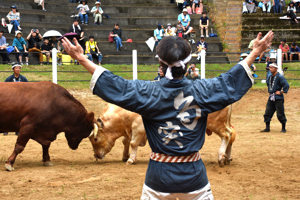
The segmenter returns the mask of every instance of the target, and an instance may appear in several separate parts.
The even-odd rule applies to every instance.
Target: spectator
[[[291,24],[297,23],[298,24],[297,18],[296,15],[296,7],[295,7],[293,2],[290,2],[288,7],[287,10],[287,15],[291,20]]]
[[[263,5],[262,9],[264,13],[270,13],[271,7],[272,7],[271,0],[262,0]]]
[[[246,6],[248,13],[252,14],[250,13],[256,13],[257,9],[257,7],[255,3],[257,2],[254,0],[245,0]]]
[[[6,49],[8,45],[7,46],[6,40],[7,39],[3,36],[4,32],[3,30],[0,30],[0,53],[2,57],[2,63],[4,64],[11,63],[11,61],[8,55],[8,53]]]
[[[200,61],[201,57],[201,51],[203,48],[206,52],[208,47],[208,46],[206,42],[205,41],[204,35],[201,35],[200,40],[201,41],[198,41],[196,45],[197,47],[198,56],[197,60]]]
[[[300,50],[298,46],[297,46],[295,42],[294,41],[291,45],[290,50],[290,61],[295,60],[299,60],[300,62]]]
[[[18,30],[22,30],[22,28],[20,26],[20,13],[18,11],[16,6],[14,5],[12,6],[11,7],[11,11],[8,13],[7,18],[9,20],[10,24],[12,24],[14,27],[16,32]]]
[[[28,54],[26,48],[26,42],[24,38],[21,36],[23,35],[21,31],[16,31],[15,33],[15,37],[13,41],[13,45],[11,46],[14,46],[16,53],[17,51],[16,58],[21,65],[22,65],[22,56],[24,55],[26,61],[26,65],[28,65]]]
[[[247,53],[243,53],[241,56],[243,61],[244,60],[245,60],[248,55]],[[256,67],[253,63],[250,67],[253,71],[256,71]]]
[[[199,74],[199,69],[196,68],[196,64],[195,63],[191,63],[191,64],[188,68],[185,74],[186,78],[190,80],[194,80],[193,81],[198,79],[202,79],[201,78]]]
[[[207,13],[204,11],[202,15],[202,17],[200,17],[199,26],[199,27],[201,30],[201,35],[203,35],[203,29],[207,30],[206,31],[206,37],[209,37],[208,32],[209,22],[209,18],[207,17]]]
[[[268,62],[270,55],[269,57],[270,48],[267,49],[261,54],[259,58],[258,63],[260,63],[263,57],[265,57],[265,61]]]
[[[170,23],[169,24],[168,22],[167,27],[164,32],[164,36],[175,36],[176,35],[175,31],[175,27],[172,27]]]
[[[93,61],[93,57],[92,57],[93,55],[97,56],[98,60],[98,65],[101,65],[102,59],[103,57],[97,45],[97,43],[98,42],[94,41],[94,36],[89,36],[89,41],[86,41],[86,49],[85,53],[87,54],[89,60],[92,61]]]
[[[164,31],[165,32],[162,25],[160,24],[158,24],[157,29],[154,30],[154,36],[155,42],[155,46],[159,45],[158,44],[162,39],[164,35]]]
[[[182,25],[180,21],[178,21],[177,28],[176,26],[175,32],[177,36],[182,38],[183,36],[184,31],[184,27]]]
[[[282,51],[282,60],[283,62],[285,57],[287,61],[289,60],[288,57],[288,53],[290,49],[289,48],[288,44],[286,44],[286,40],[284,39],[282,39],[280,43],[279,47]]]
[[[87,26],[88,22],[88,16],[87,12],[89,12],[89,8],[87,4],[86,0],[81,0],[79,5],[78,5],[76,9],[80,10],[79,11],[78,16],[79,14],[80,19],[82,24],[86,24]]]
[[[192,10],[193,12],[192,8],[193,4],[193,0],[188,0],[185,2],[187,2],[185,7],[187,10],[188,14],[192,14]]]
[[[47,65],[49,64],[49,60],[52,52],[52,47],[50,43],[49,44],[49,39],[47,38],[44,39],[44,45],[43,43],[41,47],[42,53],[46,54],[45,55],[47,60]]]
[[[28,52],[39,52],[39,57],[40,65],[42,65],[43,59],[43,54],[41,53],[40,46],[39,42],[43,39],[42,38],[41,34],[40,34],[38,29],[32,29],[28,36],[27,35],[28,47]]]
[[[273,0],[273,9],[274,13],[282,13],[282,6],[280,2],[280,0]]]
[[[159,66],[158,72],[158,76],[153,79],[158,81],[162,80],[161,79],[165,77],[165,71],[162,66]]]
[[[255,39],[251,40],[248,46],[249,51],[251,52],[253,50],[253,46]]]
[[[192,8],[193,12],[194,15],[196,12],[196,6],[199,7],[200,1],[201,0],[193,0]]]
[[[189,34],[193,29],[190,25],[191,20],[189,15],[187,14],[187,10],[188,9],[184,8],[181,14],[178,15],[178,21],[181,22],[181,23],[185,29],[186,32],[183,34],[185,35]]]
[[[121,30],[118,23],[115,23],[114,25],[114,29],[112,30],[113,34],[112,33],[111,37],[114,37],[114,42],[115,40],[116,44],[117,51],[121,51],[123,49],[122,40],[122,28]]]
[[[81,48],[85,48],[85,44],[83,39],[84,37],[84,31],[82,27],[80,27],[79,23],[78,25],[78,21],[79,20],[75,19],[74,18],[72,26],[70,27],[69,32],[76,33],[80,36],[79,44],[83,47]]]
[[[52,48],[56,48],[58,51],[59,47],[59,43],[58,45],[59,40],[57,40],[57,37],[53,36],[53,37],[49,39],[49,42]]]
[[[46,0],[39,0],[38,6],[42,6],[42,10],[45,11],[46,11],[44,4],[44,1]]]
[[[101,3],[99,2],[95,2],[95,6],[92,8],[91,13],[93,13],[94,19],[94,25],[98,25],[97,24],[99,20],[99,25],[102,25],[102,17],[103,11],[101,7],[100,8]]]

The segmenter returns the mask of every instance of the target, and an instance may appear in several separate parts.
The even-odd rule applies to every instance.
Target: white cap
[[[244,53],[240,56],[243,57],[247,57],[249,55],[246,53]]]
[[[200,38],[204,38],[204,35],[201,35]]]
[[[22,65],[18,63],[16,63],[12,65],[12,69],[17,66],[20,66],[18,67],[22,68]]]
[[[270,59],[276,59],[276,54],[274,53],[270,53],[271,55],[270,54]]]
[[[269,67],[273,66],[273,67],[278,69],[278,66],[274,63],[273,63],[269,65]]]
[[[22,35],[24,34],[22,32],[18,30],[18,31],[15,32],[15,36],[16,36],[20,33]]]
[[[182,12],[188,12],[186,8],[184,8]]]
[[[101,3],[97,1],[96,3],[95,1],[95,5],[99,4],[100,6]]]
[[[171,23],[168,23],[167,26],[171,26]]]

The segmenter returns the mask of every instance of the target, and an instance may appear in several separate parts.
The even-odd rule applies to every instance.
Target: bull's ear
[[[97,119],[97,121],[100,125],[100,128],[104,127],[103,126],[103,122],[100,118],[99,116]]]

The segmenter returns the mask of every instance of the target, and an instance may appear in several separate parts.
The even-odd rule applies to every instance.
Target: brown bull
[[[94,139],[94,136],[90,137],[90,140],[93,146],[95,157],[98,159],[103,159],[106,154],[111,151],[115,143],[116,139],[123,136],[124,151],[123,152],[123,161],[127,160],[127,164],[132,164],[136,162],[136,155],[138,146],[145,146],[147,139],[142,119],[139,114],[131,112],[112,104],[108,104],[104,109],[98,121],[97,119],[99,128],[98,134]],[[207,125],[207,133],[211,135],[213,131],[222,138],[222,144],[219,153],[219,163],[221,167],[225,164],[230,164],[231,156],[231,147],[235,137],[235,130],[230,126],[231,110],[231,105],[222,110],[209,114]],[[132,149],[130,156],[129,155],[129,145],[131,145]]]
[[[95,127],[94,112],[88,113],[82,104],[77,100],[66,90],[60,86],[49,82],[39,82],[37,83],[0,83],[0,106],[0,132],[19,132],[15,148],[12,154],[7,160],[5,165],[6,169],[10,171],[14,170],[13,165],[18,154],[20,154],[24,149],[29,139],[33,139],[42,145],[43,153],[43,162],[47,167],[52,165],[48,151],[51,143],[56,139],[58,133],[65,132],[65,136],[68,142],[69,147],[74,150],[78,148],[79,143],[85,138],[89,136]]]

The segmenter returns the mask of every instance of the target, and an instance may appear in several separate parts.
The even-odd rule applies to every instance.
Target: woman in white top
[[[23,30],[22,29],[20,26],[20,13],[18,11],[16,6],[14,5],[12,6],[11,7],[11,11],[8,13],[7,18],[9,20],[10,24],[14,25],[15,31],[19,30]]]
[[[287,10],[287,16],[291,18],[291,24],[296,23],[298,24],[296,13],[296,7],[295,7],[293,2],[290,2],[288,7]]]
[[[101,7],[100,8],[101,3],[97,1],[96,3],[95,1],[95,6],[92,8],[91,13],[93,13],[94,19],[94,25],[97,25],[98,19],[99,21],[99,25],[102,25],[102,17],[103,11]]]
[[[89,8],[86,2],[86,0],[81,0],[80,4],[78,5],[76,9],[80,10],[79,11],[79,13],[78,14],[82,23],[82,24],[86,24],[87,26],[88,22],[88,16],[87,12],[89,11]]]

